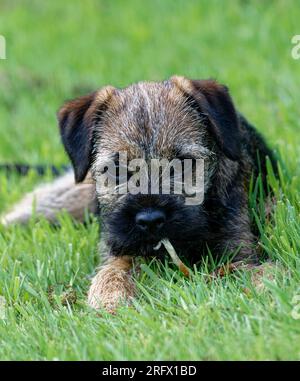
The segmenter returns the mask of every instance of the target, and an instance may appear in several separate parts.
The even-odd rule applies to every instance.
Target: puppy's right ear
[[[98,91],[92,93],[88,95],[66,102],[59,111],[57,116],[61,134],[62,141],[74,168],[75,178],[76,183],[84,180],[92,163],[92,138],[94,128],[99,121],[103,113],[107,107],[109,101],[115,89],[111,86],[107,86]]]
[[[208,131],[214,138],[221,151],[230,159],[236,161],[240,159],[241,153],[241,134],[238,117],[232,100],[227,87],[220,84],[213,80],[190,80],[184,77],[175,76],[170,79],[188,96],[189,103],[199,114],[203,119],[203,124],[206,125]]]

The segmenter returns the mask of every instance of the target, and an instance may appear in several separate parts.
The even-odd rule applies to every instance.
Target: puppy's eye
[[[107,173],[109,171],[109,167],[107,166],[104,167],[104,168],[100,170],[100,174],[102,175]]]
[[[179,157],[181,158],[177,158],[182,161],[182,167],[183,171],[187,170],[192,169],[193,172],[196,168],[197,159],[193,157]]]
[[[105,174],[107,176],[111,179],[115,179],[118,175],[118,167],[117,167],[114,165],[108,165],[104,167],[101,169],[100,174],[103,175]]]
[[[192,171],[193,173],[196,169],[196,165],[197,161],[195,160],[198,160],[194,157],[185,156],[183,157],[179,156],[181,157],[177,157],[176,159],[181,161],[181,165],[182,171],[181,173],[186,173]]]
[[[170,175],[171,179],[173,179],[175,181],[182,181],[182,167],[178,167],[178,166],[175,167],[171,166],[170,169]]]

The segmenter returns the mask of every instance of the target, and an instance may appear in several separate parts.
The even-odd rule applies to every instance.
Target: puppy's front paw
[[[120,258],[104,266],[93,279],[88,295],[88,303],[91,307],[96,309],[103,308],[110,313],[114,313],[120,304],[130,304],[130,302],[135,295],[136,291],[135,285],[130,272],[131,263],[128,259]]]

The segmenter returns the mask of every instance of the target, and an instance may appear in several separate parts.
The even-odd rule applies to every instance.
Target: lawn
[[[169,263],[142,264],[142,271],[138,278],[139,295],[132,308],[121,307],[117,315],[97,314],[85,305],[89,282],[100,259],[97,250],[99,228],[95,220],[83,225],[73,223],[67,215],[61,215],[61,229],[51,227],[45,220],[26,227],[0,228],[0,359],[118,360],[133,359],[191,360],[300,359],[300,135],[299,112],[300,60],[293,60],[291,38],[299,33],[300,8],[297,1],[203,1],[183,0],[43,1],[0,0],[0,34],[6,37],[7,60],[0,60],[0,163],[9,162],[66,164],[67,158],[60,143],[55,113],[64,100],[81,95],[105,84],[123,86],[139,80],[162,80],[176,73],[195,78],[213,77],[228,85],[238,107],[265,136],[282,158],[279,182],[269,175],[276,199],[271,217],[265,218],[263,207],[254,203],[255,188],[250,195],[251,214],[261,231],[260,246],[277,263],[272,279],[264,279],[264,288],[259,291],[254,288],[247,273],[228,276],[213,282],[206,282],[212,264],[208,262],[195,267],[192,280],[187,280]],[[10,176],[0,173],[0,213],[5,210],[42,179],[32,173],[26,177]]]

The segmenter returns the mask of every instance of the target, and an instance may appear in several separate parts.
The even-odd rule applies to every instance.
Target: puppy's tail
[[[39,176],[43,176],[49,173],[53,175],[55,177],[59,176],[71,169],[71,166],[65,165],[59,167],[52,165],[35,165],[15,163],[11,164],[10,162],[9,164],[3,163],[5,164],[0,164],[0,172],[3,172],[7,174],[5,175],[9,175],[14,173],[19,175],[24,176],[28,175],[29,171],[33,171],[39,175]]]

